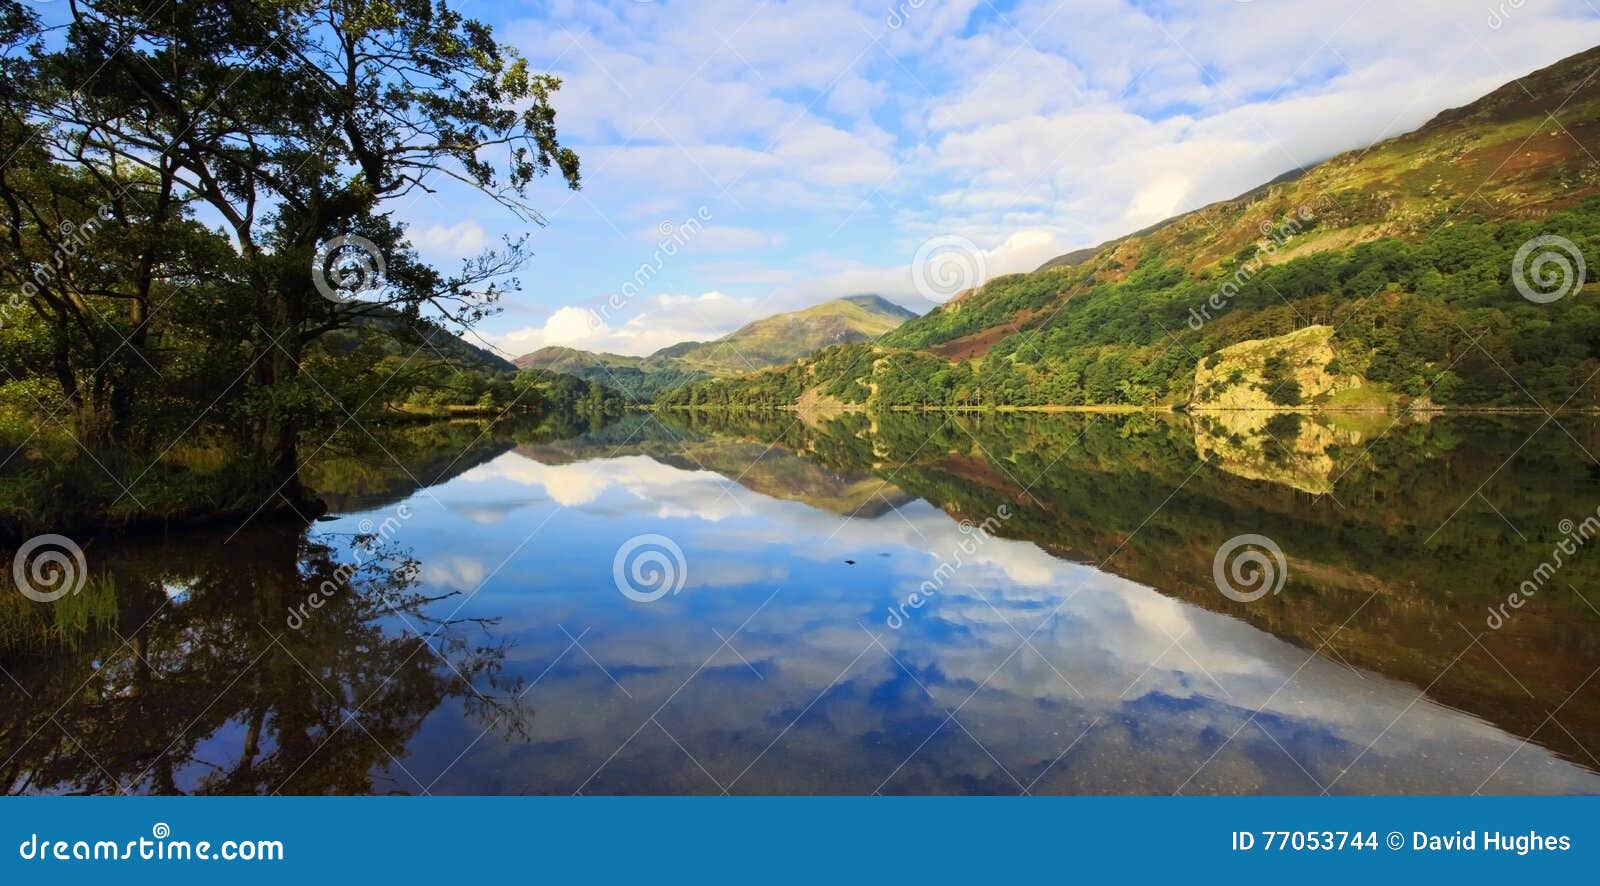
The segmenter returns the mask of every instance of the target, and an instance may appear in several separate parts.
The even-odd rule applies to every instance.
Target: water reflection
[[[367,544],[364,565],[338,579],[340,548],[291,528],[265,527],[226,547],[223,532],[188,535],[181,544],[97,545],[94,561],[115,563],[114,586],[110,617],[63,632],[37,621],[39,607],[13,612],[7,622],[5,668],[12,682],[0,718],[1,781],[9,793],[410,793],[423,787],[398,759],[426,718],[448,700],[457,701],[463,718],[503,720],[511,735],[530,715],[518,706],[516,679],[501,679],[503,645],[474,636],[475,622],[435,616],[441,602],[418,589],[413,564],[397,554]],[[305,600],[330,586],[339,589],[308,610]],[[380,623],[407,620],[416,632],[386,630]],[[286,614],[296,609],[308,613],[290,629]]]
[[[1576,557],[1561,576],[1573,593],[1545,595],[1499,631],[1486,631],[1482,612],[1537,564],[1558,516],[1592,513],[1600,487],[1562,432],[1538,434],[1498,473],[1495,469],[1534,429],[1512,423],[1444,421],[1400,428],[1198,428],[1185,419],[862,417],[808,423],[789,416],[733,421],[636,415],[568,438],[565,429],[474,431],[468,457],[418,444],[387,492],[360,457],[323,479],[360,477],[356,511],[303,532],[259,527],[228,543],[204,535],[152,548],[92,551],[115,574],[115,637],[79,628],[77,652],[39,627],[35,644],[9,639],[4,663],[27,696],[0,728],[1,774],[14,791],[574,793],[1238,793],[1596,792],[1600,693],[1587,679],[1600,663],[1600,615],[1585,610],[1581,595],[1600,567]],[[1273,536],[1291,558],[1285,591],[1247,606],[1220,597],[1209,577],[1215,545],[1245,530]],[[690,565],[683,592],[641,605],[618,593],[611,570],[618,545],[643,532],[672,537]],[[368,567],[300,632],[286,629],[285,613],[344,563]],[[382,558],[356,542],[405,504]],[[1233,439],[1265,433],[1282,445],[1264,457]],[[1496,509],[1459,505],[1486,476],[1481,493]]]

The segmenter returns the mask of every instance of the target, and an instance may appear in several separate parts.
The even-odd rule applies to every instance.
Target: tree
[[[524,198],[528,184],[555,169],[572,189],[580,185],[578,157],[558,142],[551,98],[559,78],[532,72],[514,50],[496,44],[488,27],[458,14],[441,0],[239,0],[200,4],[83,0],[71,4],[66,31],[47,40],[26,12],[9,11],[4,24],[28,51],[11,55],[4,70],[5,138],[39,146],[47,160],[68,165],[93,190],[79,201],[86,206],[122,193],[136,197],[156,230],[194,208],[220,219],[237,255],[240,285],[231,298],[254,327],[248,341],[254,443],[292,492],[298,490],[297,434],[310,398],[285,393],[297,383],[306,348],[322,336],[388,308],[416,320],[425,309],[465,327],[486,315],[527,257],[524,238],[485,252],[448,277],[420,262],[386,212],[390,201],[452,181],[475,189],[532,224],[542,220]],[[133,266],[157,265],[166,248],[160,237],[148,239],[125,259]],[[128,320],[141,335],[157,309],[135,299]]]

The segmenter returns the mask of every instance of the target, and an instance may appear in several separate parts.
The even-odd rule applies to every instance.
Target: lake
[[[85,540],[89,583],[52,605],[9,598],[0,611],[0,776],[10,793],[793,794],[1543,794],[1600,792],[1600,610],[1600,552],[1582,529],[1600,504],[1600,423],[1580,418],[1444,417],[1398,424],[1388,417],[852,415],[631,415],[607,425],[422,425],[308,444],[306,480],[329,501],[333,516],[307,526],[249,521],[149,536]],[[1269,539],[1233,549],[1258,556],[1235,563],[1217,554],[1242,536]]]

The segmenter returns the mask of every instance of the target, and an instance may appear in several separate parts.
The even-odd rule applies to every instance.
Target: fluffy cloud
[[[845,295],[871,293],[896,301],[919,313],[973,285],[1001,275],[1032,270],[1073,247],[1055,231],[1043,229],[1021,229],[987,250],[973,238],[982,238],[987,232],[977,228],[962,228],[948,234],[935,234],[921,241],[906,241],[903,262],[891,265],[870,265],[847,262],[831,256],[814,256],[809,263],[814,267],[837,267],[833,272],[784,288],[765,302],[770,305],[801,306]],[[918,270],[918,257],[926,258]]]
[[[506,354],[519,355],[553,345],[641,357],[682,341],[704,341],[721,337],[756,319],[809,306],[845,295],[869,293],[881,295],[920,313],[965,288],[995,276],[1030,270],[1072,247],[1051,230],[1029,229],[1016,232],[992,248],[984,249],[958,234],[935,239],[952,245],[929,254],[922,274],[913,273],[913,264],[925,244],[908,242],[906,259],[901,264],[877,266],[854,263],[824,255],[811,257],[809,264],[815,268],[835,268],[831,273],[773,289],[763,298],[735,298],[717,290],[698,295],[659,295],[624,301],[599,300],[589,305],[569,305],[558,308],[540,326],[528,326],[494,337],[494,344]],[[961,280],[960,285],[939,286],[940,280]]]
[[[592,306],[563,306],[550,315],[542,326],[528,326],[494,337],[494,344],[505,353],[519,355],[553,345],[641,357],[682,341],[703,341],[717,338],[760,316],[757,300],[737,299],[716,291],[697,295],[660,295],[613,302],[602,300]]]
[[[466,258],[480,255],[485,249],[486,235],[484,230],[476,221],[466,220],[449,226],[436,224],[410,231],[410,238],[417,247],[458,258]]]
[[[497,24],[497,32],[565,82],[555,97],[563,134],[584,156],[586,189],[553,210],[553,227],[589,225],[562,260],[590,266],[582,281],[540,293],[546,320],[499,336],[515,351],[555,343],[641,354],[684,338],[711,338],[757,316],[863,291],[913,298],[912,255],[930,237],[970,239],[990,275],[1028,269],[1058,253],[1100,242],[1186,210],[1243,192],[1281,173],[1413,128],[1445,107],[1459,105],[1537,67],[1600,42],[1600,14],[1585,0],[1527,0],[1495,7],[1441,0],[1379,6],[1320,0],[1290,4],[1223,0],[1083,0],[1072,4],[1027,0],[1000,8],[981,1],[888,4],[866,0],[601,4],[554,0],[534,18]],[[638,238],[622,233],[697,206],[709,207],[715,219],[689,248],[715,254],[678,265],[601,326],[590,327],[586,306],[602,302],[612,275],[636,265]],[[426,247],[457,255],[483,243],[483,229],[465,222],[425,227],[416,238]],[[661,300],[660,292],[702,292],[693,305]]]
[[[1180,2],[1160,8],[1103,0],[1075,10],[1070,28],[1047,4],[1019,4],[1008,22],[1017,30],[989,29],[947,39],[943,45],[960,48],[956,89],[929,99],[924,120],[932,147],[932,166],[947,176],[929,181],[938,227],[988,230],[991,239],[1004,234],[1013,195],[1044,201],[1075,246],[1090,245],[1188,209],[1236,195],[1287,170],[1409,130],[1444,108],[1470,101],[1516,76],[1600,41],[1600,17],[1585,3],[1529,0],[1499,17],[1480,6],[1431,0],[1380,9],[1343,3],[1259,4]]]

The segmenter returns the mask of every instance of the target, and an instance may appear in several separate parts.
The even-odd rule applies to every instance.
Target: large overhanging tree
[[[446,275],[420,262],[387,212],[397,201],[450,180],[475,189],[532,224],[541,220],[525,198],[531,182],[555,170],[571,188],[579,187],[579,158],[558,142],[551,96],[560,81],[533,71],[513,49],[496,44],[488,27],[431,0],[226,0],[177,4],[158,0],[70,0],[66,27],[46,30],[13,0],[3,0],[10,37],[3,82],[5,153],[67,167],[76,212],[107,205],[137,219],[143,236],[118,239],[119,261],[131,278],[106,289],[124,298],[130,334],[117,334],[115,347],[139,352],[150,317],[160,311],[158,285],[182,242],[163,233],[185,217],[218,220],[234,244],[238,310],[254,320],[249,348],[252,438],[294,489],[303,399],[292,393],[307,346],[321,336],[369,317],[440,318],[466,326],[485,316],[527,256],[525,239],[509,241]],[[55,217],[40,209],[53,199],[34,176],[0,173],[0,192],[23,229],[40,230]],[[37,309],[70,324],[92,325],[76,276],[64,273],[27,292]],[[47,240],[15,244],[22,256],[54,255]]]

